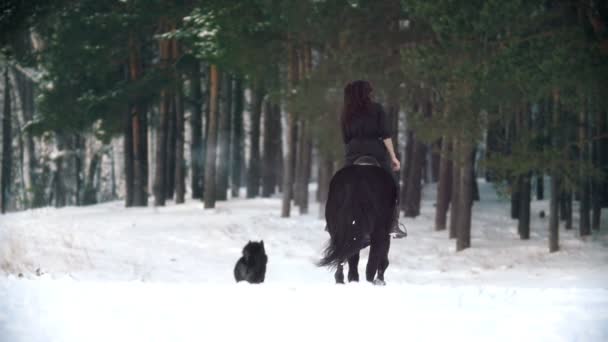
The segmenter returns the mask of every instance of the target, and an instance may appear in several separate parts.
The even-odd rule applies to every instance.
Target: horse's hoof
[[[375,279],[372,283],[375,285],[380,286],[385,286],[386,284],[387,283],[383,280],[379,279]]]

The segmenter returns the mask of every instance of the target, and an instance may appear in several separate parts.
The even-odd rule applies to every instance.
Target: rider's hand
[[[393,171],[399,171],[400,169],[400,163],[398,159],[394,158],[391,160],[391,164]]]

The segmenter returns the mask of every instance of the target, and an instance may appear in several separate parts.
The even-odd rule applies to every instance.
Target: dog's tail
[[[335,267],[342,263],[350,257],[357,253],[365,246],[363,240],[371,235],[373,218],[368,216],[375,210],[370,207],[375,205],[370,199],[368,187],[365,181],[349,181],[344,179],[338,180],[335,176],[330,185],[330,190],[328,196],[325,213],[327,224],[327,229],[331,237],[329,242],[324,252],[324,256],[316,265],[323,266]]]

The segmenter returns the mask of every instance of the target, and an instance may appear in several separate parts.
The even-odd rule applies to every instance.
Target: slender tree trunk
[[[441,152],[443,140],[440,139],[435,142],[432,149],[431,156],[432,182],[436,182],[435,183],[439,182],[440,177],[441,159]]]
[[[277,173],[277,186],[279,192],[283,192],[283,188],[285,173],[285,157],[283,146],[283,142],[282,137],[283,133],[281,118],[282,116],[281,107],[279,104],[275,104],[275,109],[276,131],[277,132],[276,139],[276,145],[277,153],[276,157],[275,162]]]
[[[293,144],[291,146],[290,151],[293,157],[290,166],[292,174],[292,185],[291,200],[293,200],[296,205],[295,200],[296,190],[295,188],[297,184],[298,175],[297,172],[297,166],[298,150],[297,150],[299,142],[299,133],[298,135],[300,125],[297,119],[295,119],[292,129]]]
[[[473,201],[480,201],[480,197],[479,188],[477,180],[477,174],[475,166],[476,156],[477,152],[477,148],[473,146],[471,154],[472,165],[471,169],[472,189],[472,197]]]
[[[244,95],[243,80],[242,76],[237,76],[235,80],[235,88],[234,86],[232,124],[233,128],[232,150],[231,157],[231,194],[233,198],[239,197],[239,192],[241,185],[241,176],[243,169],[244,155],[243,157],[244,143],[243,112],[244,110]]]
[[[280,166],[279,158],[281,139],[280,132],[280,113],[276,104],[268,102],[265,109],[264,124],[263,148],[264,152],[263,157],[264,161],[263,165],[262,188],[262,197],[269,197],[274,194],[277,186]]]
[[[452,162],[450,159],[450,145],[448,142],[447,136],[444,136],[442,145],[441,146],[439,174],[438,185],[437,201],[435,215],[435,230],[445,230],[447,222],[447,214],[450,203],[452,184]]]
[[[511,186],[511,219],[518,219],[519,215],[519,211],[521,199],[522,176],[512,177]]]
[[[11,197],[11,181],[12,177],[11,173],[12,169],[12,139],[11,116],[12,109],[11,107],[10,82],[8,72],[8,67],[5,67],[4,78],[4,100],[2,124],[2,162],[0,184],[0,208],[3,215],[9,208]]]
[[[124,159],[125,175],[125,207],[131,207],[134,203],[134,195],[135,190],[134,187],[135,173],[134,166],[134,155],[133,126],[133,118],[130,108],[126,113],[124,135],[123,144],[124,142],[123,155]]]
[[[580,219],[579,226],[579,232],[580,236],[586,236],[591,234],[590,209],[591,209],[590,196],[590,186],[589,177],[584,174],[581,168],[579,175],[581,188],[580,207],[579,215]],[[589,163],[588,139],[587,128],[588,124],[587,105],[584,105],[579,114],[579,130],[578,134],[579,136],[580,158],[581,164]]]
[[[40,183],[39,176],[37,175],[38,165],[36,154],[35,143],[33,135],[30,130],[23,130],[22,134],[24,142],[23,154],[24,178],[24,184],[26,192],[27,208],[36,208],[44,205],[44,190]],[[22,121],[26,126],[34,119],[35,106],[34,102],[35,94],[34,82],[28,78],[19,69],[15,68],[14,73],[21,101],[22,115]]]
[[[295,123],[295,115],[292,108],[287,113],[287,138],[286,136],[287,144],[287,153],[284,161],[283,184],[283,193],[281,217],[289,217],[291,208],[291,200],[293,196],[293,184],[294,172],[292,164],[294,164],[295,158],[294,152],[295,144],[295,137],[294,133]],[[295,47],[291,37],[289,37],[288,48],[288,95],[295,87],[299,78],[297,68],[298,64],[297,59],[297,55]]]
[[[303,188],[302,181],[303,166],[302,164],[303,154],[304,138],[303,137],[305,133],[305,124],[302,120],[298,120],[297,124],[295,159],[294,178],[294,203],[296,206],[300,206],[302,201],[302,186]]]
[[[97,190],[95,186],[95,175],[97,171],[100,160],[100,152],[95,151],[92,155],[85,181],[85,187],[83,199],[83,204],[86,205],[97,204]]]
[[[461,147],[461,152],[463,157],[463,161],[460,172],[459,200],[460,210],[458,216],[458,233],[456,245],[456,250],[461,251],[470,247],[471,223],[473,199],[472,197],[473,181],[472,177],[473,173],[471,169],[473,167],[472,152],[473,148],[471,143],[463,139]]]
[[[408,173],[407,182],[408,180],[406,195],[404,199],[405,210],[404,211],[405,217],[417,217],[420,213],[422,189],[422,177],[423,165],[425,161],[426,149],[425,145],[416,137],[414,135],[414,147],[413,151],[412,162],[409,166],[410,170]]]
[[[217,201],[223,201],[227,200],[229,173],[230,149],[231,120],[232,104],[232,78],[229,73],[223,73],[222,80],[221,112],[219,120],[219,150],[217,182],[216,197]]]
[[[175,192],[175,180],[176,160],[176,156],[175,154],[177,142],[176,140],[177,136],[177,129],[176,120],[177,116],[176,95],[176,88],[172,86],[169,100],[170,104],[170,108],[168,118],[168,122],[166,154],[166,179],[165,183],[166,187],[166,199],[173,199]]]
[[[413,134],[414,134],[412,130],[407,130],[406,135],[406,143],[404,149],[404,158],[402,162],[400,175],[401,179],[400,200],[400,209],[404,211],[406,207],[406,198],[408,191],[408,181],[409,177],[410,167],[412,163],[414,140]]]
[[[461,202],[461,185],[460,181],[461,177],[461,163],[459,158],[461,157],[461,151],[458,138],[455,138],[452,147],[453,151],[452,166],[452,188],[450,208],[449,239],[457,238],[459,232],[458,227],[459,218],[462,207]]]
[[[320,218],[324,218],[325,213],[324,211],[328,196],[330,182],[334,172],[333,168],[334,164],[332,159],[328,156],[324,156],[322,155],[319,162],[319,177],[318,198],[320,205],[320,211],[319,209]]]
[[[560,188],[558,177],[552,174],[551,181],[551,191],[549,217],[550,215],[549,226],[549,248],[550,252],[555,252],[559,250],[559,212],[558,199]]]
[[[135,96],[130,105],[129,111],[130,111],[128,120],[130,121],[125,129],[125,140],[130,140],[125,143],[125,148],[130,147],[128,164],[126,155],[125,158],[125,164],[131,174],[128,184],[130,188],[130,193],[127,206],[147,206],[147,182],[148,178],[147,174],[148,170],[147,159],[147,115],[145,106],[140,96]],[[143,72],[143,63],[140,51],[141,48],[132,32],[129,38],[129,58],[128,62],[129,80],[132,83],[136,83],[141,79]]]
[[[565,218],[565,229],[569,230],[573,228],[573,201],[574,195],[573,191],[570,190],[565,193],[565,206],[564,210],[566,211]],[[560,186],[561,188],[561,183]]]
[[[216,165],[217,140],[218,134],[217,130],[218,126],[218,97],[219,79],[217,67],[216,65],[211,65],[210,70],[210,93],[209,112],[208,131],[206,139],[205,183],[204,192],[204,208],[215,208],[215,183],[216,179],[215,175]]]
[[[172,94],[170,88],[166,87],[161,89],[160,96],[159,121],[157,133],[156,154],[155,179],[153,188],[155,199],[154,206],[164,206],[167,196],[167,185],[168,171],[167,167],[168,161],[167,155],[168,149],[168,144],[169,122],[171,111]],[[161,39],[159,43],[161,69],[167,73],[171,62],[171,41],[167,39]],[[163,23],[161,28],[166,29],[169,27]]]
[[[192,199],[202,199],[202,193],[203,172],[202,153],[203,155],[202,147],[202,104],[203,100],[201,84],[200,62],[196,61],[193,67],[190,79],[190,93],[192,97],[190,122],[191,130],[191,147],[190,151],[191,167],[191,177]]]
[[[177,75],[177,82],[175,96],[175,105],[176,109],[175,126],[176,126],[175,133],[175,177],[174,181],[175,185],[175,202],[178,204],[185,203],[185,198],[186,188],[185,184],[186,180],[186,166],[184,156],[184,148],[185,120],[183,100],[182,79],[181,75]]]
[[[309,195],[308,186],[310,182],[311,173],[312,153],[312,138],[310,129],[310,125],[311,124],[307,123],[304,137],[303,146],[302,170],[301,195],[300,210],[300,214],[307,214],[309,206]]]
[[[558,199],[559,203],[558,204],[559,206],[560,220],[566,221],[568,217],[568,200],[571,196],[571,192],[567,190],[562,189],[562,191],[559,195]]]
[[[265,91],[262,85],[259,83],[254,86],[253,93],[251,115],[251,124],[250,139],[251,145],[249,166],[247,176],[247,198],[259,197],[261,168],[260,157],[260,130],[262,106],[263,106]]]
[[[210,101],[211,95],[211,69],[210,64],[203,64],[204,75],[205,75],[203,82],[203,97],[205,100],[203,108],[203,128],[202,151],[202,166],[203,164],[202,176],[203,178],[201,183],[202,199],[204,202],[204,195],[206,183],[205,182],[206,177],[205,173],[206,173],[207,150],[209,133],[211,105]]]
[[[608,152],[607,148],[608,137],[607,116],[605,111],[596,112],[597,120],[595,125],[594,142],[593,146],[594,150],[594,163],[596,167],[605,172],[608,172]],[[592,218],[592,229],[599,232],[601,223],[601,212],[602,206],[606,201],[606,193],[608,193],[606,179],[596,180],[593,186],[593,198],[592,205],[593,209]]]
[[[56,208],[60,208],[66,206],[66,190],[64,180],[64,163],[65,145],[63,133],[56,132],[56,146],[58,153],[55,159],[55,164],[54,187],[53,194],[54,192],[55,206]]]
[[[73,134],[74,144],[74,154],[75,176],[75,205],[78,206],[82,205],[82,181],[83,165],[85,141],[79,134]]]
[[[540,172],[536,174],[536,199],[539,200],[543,200],[544,198],[544,173]]]
[[[558,199],[561,192],[560,186],[560,182],[558,177],[557,170],[552,170],[551,179],[550,217],[549,224],[549,252],[555,252],[559,250],[559,224]],[[557,132],[559,120],[559,91],[555,90],[553,93],[552,118],[552,129]],[[554,135],[552,143],[553,147],[558,147],[558,138]]]
[[[114,148],[112,145],[111,149],[110,154],[111,161],[110,159],[111,165],[111,197],[112,199],[116,199],[118,197],[116,187],[117,189],[116,183],[117,185],[115,167],[116,167],[115,160],[115,155]]]
[[[531,173],[530,173],[521,177],[520,190],[520,197],[518,215],[519,213],[518,222],[518,231],[521,239],[526,240],[530,238],[530,217],[531,195]]]

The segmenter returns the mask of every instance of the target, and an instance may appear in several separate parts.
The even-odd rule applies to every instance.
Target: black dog
[[[266,266],[268,259],[265,253],[264,244],[263,240],[259,242],[255,242],[249,241],[247,245],[243,249],[242,253],[243,255],[237,262],[234,269],[234,274],[236,282],[245,281],[252,283],[260,283],[264,282],[266,269]]]

